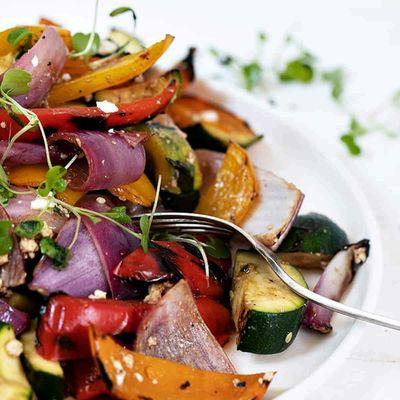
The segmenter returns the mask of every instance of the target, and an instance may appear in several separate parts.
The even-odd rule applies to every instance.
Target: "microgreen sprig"
[[[157,185],[156,193],[155,198],[150,216],[144,214],[140,219],[139,223],[141,231],[141,245],[145,253],[149,252],[148,251],[148,247],[150,240],[150,230],[151,226],[158,203],[161,189],[161,184],[162,178],[159,174]]]
[[[126,6],[122,7],[119,7],[110,12],[109,16],[112,17],[127,13],[131,13],[133,20],[133,24],[134,28],[133,29],[133,33],[135,33],[137,21],[137,17],[135,12],[131,7],[127,7]]]
[[[38,127],[41,133],[43,139],[45,150],[47,163],[50,169],[52,166],[49,149],[45,133],[42,125],[36,114],[30,110],[26,109],[11,97],[27,93],[30,89],[29,84],[32,78],[30,74],[22,69],[12,68],[7,71],[4,75],[0,87],[0,105],[9,112],[21,114],[27,118],[28,122],[26,125],[11,138],[6,149],[3,154],[0,163],[2,165],[14,143],[25,133],[34,127]]]
[[[99,36],[96,32],[97,19],[98,13],[98,8],[99,0],[96,0],[95,5],[95,9],[92,30],[88,36],[84,35],[85,34],[79,33],[74,35],[76,45],[75,49],[77,50],[70,54],[70,57],[75,58],[86,56],[86,57],[96,53],[100,44],[100,40]],[[86,46],[83,48],[85,42]],[[97,50],[96,47],[96,42],[97,44]],[[82,48],[82,50],[78,50]]]

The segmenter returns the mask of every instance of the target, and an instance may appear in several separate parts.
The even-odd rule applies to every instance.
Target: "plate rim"
[[[367,293],[361,301],[361,308],[373,312],[376,308],[382,284],[384,261],[382,247],[382,237],[378,223],[372,207],[364,191],[351,171],[346,170],[339,158],[332,154],[325,154],[318,144],[314,144],[303,131],[304,129],[296,127],[293,123],[288,122],[279,112],[273,109],[259,99],[239,88],[233,87],[233,85],[200,76],[198,80],[203,82],[199,85],[204,85],[212,90],[216,90],[225,96],[229,93],[252,106],[261,110],[278,123],[296,133],[315,156],[324,159],[328,166],[335,169],[357,199],[367,230],[371,234],[370,239],[373,244],[374,257],[377,265],[369,271],[367,282]],[[277,400],[298,400],[318,389],[345,360],[360,339],[364,331],[365,322],[354,320],[348,332],[336,348],[318,367],[314,372],[291,388],[273,398]],[[245,120],[247,116],[241,115]]]

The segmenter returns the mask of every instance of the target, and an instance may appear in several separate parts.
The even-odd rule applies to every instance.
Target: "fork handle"
[[[320,295],[300,285],[294,280],[280,267],[279,262],[275,255],[272,254],[268,248],[261,243],[255,240],[253,244],[255,249],[263,257],[268,260],[273,270],[284,283],[300,296],[328,309],[347,316],[374,324],[379,325],[400,331],[400,321],[395,320],[381,315],[361,310],[330,299]]]

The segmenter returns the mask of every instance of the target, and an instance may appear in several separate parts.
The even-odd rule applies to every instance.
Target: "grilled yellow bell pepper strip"
[[[11,44],[7,40],[9,33],[13,30],[17,28],[25,28],[31,32],[33,37],[33,43],[35,43],[40,37],[47,25],[39,25],[35,26],[17,26],[0,32],[0,57],[14,51],[15,50]],[[66,29],[55,27],[55,28],[64,41],[66,45],[70,50],[72,42],[70,31]]]
[[[143,73],[151,67],[168,48],[174,39],[172,35],[166,35],[165,39],[140,52],[122,57],[119,61],[109,66],[93,71],[71,80],[54,85],[49,95],[48,102],[50,106],[55,106],[93,93],[128,81]]]
[[[19,186],[23,186],[38,187],[46,178],[46,174],[48,169],[47,165],[41,164],[35,165],[21,165],[8,168],[8,174],[9,180],[11,184]],[[81,198],[85,195],[85,192],[80,192],[74,191],[67,187],[65,191],[61,193],[57,193],[56,197],[61,200],[69,204],[73,205]]]
[[[200,200],[196,210],[197,213],[211,215],[239,224],[243,221],[246,216],[254,206],[254,202],[258,195],[258,183],[249,157],[246,151],[241,147],[235,143],[231,143],[228,148],[222,164],[214,180],[210,186],[201,193]]]
[[[153,357],[131,351],[114,341],[111,336],[97,335],[91,329],[89,335],[92,354],[104,372],[111,386],[112,394],[123,400],[138,400],[142,399],[163,400],[251,400],[262,400],[275,373],[274,372],[262,373],[248,375],[223,373],[196,369],[189,366],[163,359]]]
[[[142,175],[137,181],[114,188],[109,190],[112,194],[118,198],[123,201],[130,201],[135,204],[138,204],[145,207],[150,207],[153,203],[155,198],[156,192],[154,187],[146,175]]]

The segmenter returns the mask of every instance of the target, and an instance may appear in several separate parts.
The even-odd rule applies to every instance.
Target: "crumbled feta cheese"
[[[23,350],[23,345],[20,341],[16,339],[11,339],[13,340],[8,341],[5,346],[7,352],[9,356],[14,357],[18,357],[22,354]]]
[[[106,100],[102,101],[98,101],[96,102],[96,106],[101,110],[106,113],[111,113],[116,112],[118,111],[118,107],[113,103]]]
[[[121,363],[117,360],[112,359],[112,363],[115,370],[115,374],[117,383],[118,386],[122,385],[125,379],[126,373]]]
[[[96,289],[93,294],[88,295],[89,299],[105,299],[107,295],[107,293],[106,292],[99,289]]]
[[[137,372],[135,372],[134,375],[136,379],[140,382],[143,382],[144,380],[143,376],[139,373]]]
[[[64,73],[61,78],[63,81],[67,81],[71,80],[71,75],[68,73]]]
[[[171,282],[166,282],[164,283],[154,284],[150,286],[148,294],[144,299],[144,303],[145,302],[149,304],[155,304],[160,300],[162,296],[169,288],[173,286]]]
[[[208,122],[217,122],[219,118],[218,114],[216,111],[212,110],[207,110],[202,112],[200,117],[201,119],[202,120]]]
[[[38,58],[36,55],[32,58],[31,63],[33,66],[34,67],[38,66],[39,62]]]
[[[133,368],[134,362],[133,356],[130,354],[126,354],[122,357],[125,364],[128,368]]]
[[[97,203],[100,204],[104,204],[106,203],[106,199],[102,197],[97,197],[96,200]]]
[[[31,254],[32,253],[34,257],[34,252],[38,251],[39,249],[39,247],[37,243],[34,239],[26,238],[21,238],[19,245],[20,249],[23,253],[27,253]]]
[[[157,338],[154,336],[150,336],[148,339],[148,345],[149,347],[156,346],[157,344]]]
[[[31,201],[30,208],[34,210],[44,210],[48,208],[54,208],[55,204],[55,203],[52,199],[43,197],[37,197],[35,200]]]
[[[53,236],[53,232],[51,228],[47,225],[46,221],[43,221],[44,224],[42,229],[40,233],[42,237],[51,237]]]
[[[114,128],[110,128],[108,131],[108,133],[114,133],[115,132]]]
[[[6,264],[8,261],[8,254],[3,254],[5,255],[0,255],[0,266]]]
[[[4,129],[6,128],[6,122],[3,121],[0,123],[0,127]]]

